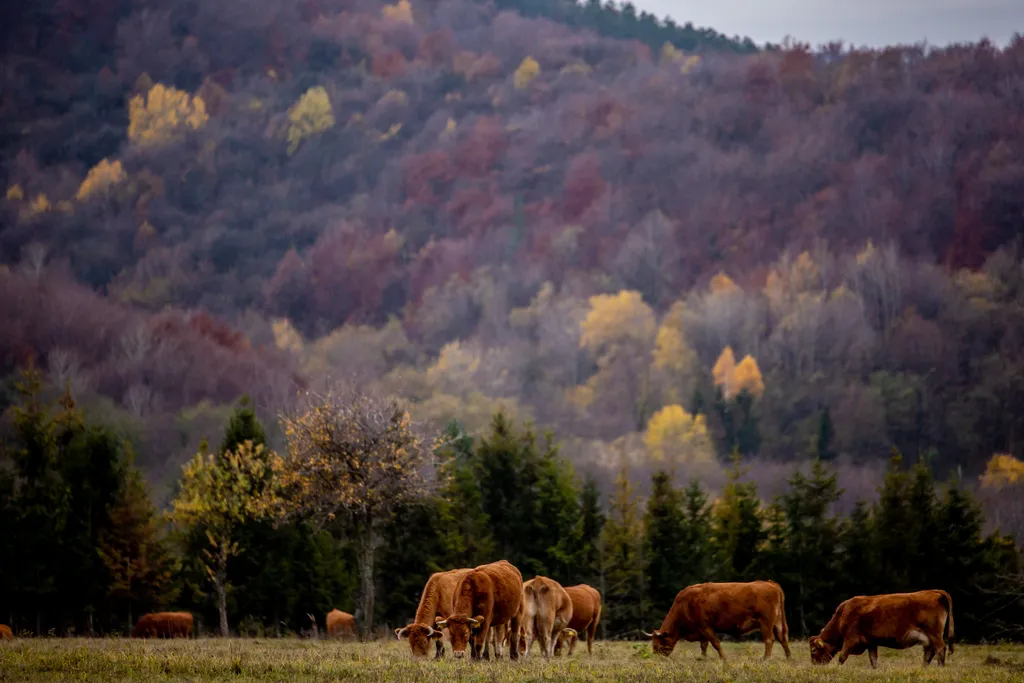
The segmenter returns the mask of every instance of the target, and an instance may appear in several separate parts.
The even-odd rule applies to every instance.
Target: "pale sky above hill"
[[[698,2],[691,0],[633,0],[636,7],[661,17],[670,16],[678,23],[692,22],[696,26],[707,26],[727,35],[749,36],[759,44],[767,41],[778,43],[788,34],[798,40],[815,46],[837,39],[859,46],[864,45],[875,47],[899,43],[908,44],[926,40],[930,45],[941,46],[954,42],[973,42],[987,36],[994,44],[1006,45],[1016,31],[1024,34],[1024,0],[714,0]]]

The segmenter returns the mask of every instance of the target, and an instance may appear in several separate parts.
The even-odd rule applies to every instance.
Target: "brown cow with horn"
[[[468,568],[462,568],[432,574],[425,585],[413,622],[406,626],[395,630],[396,635],[399,640],[407,638],[414,657],[427,657],[430,640],[435,641],[435,659],[444,657],[443,634],[442,627],[435,623],[451,616],[452,605],[455,588],[459,581],[473,570]]]
[[[130,634],[132,638],[160,638],[189,637],[193,633],[194,623],[192,614],[187,612],[161,612],[157,613],[148,613],[141,616]]]
[[[436,624],[436,628],[447,628],[454,656],[458,658],[463,658],[468,645],[472,659],[481,658],[493,627],[508,624],[510,631],[510,658],[516,661],[519,657],[519,640],[515,635],[519,633],[520,623],[519,613],[522,599],[523,583],[520,570],[504,560],[477,567],[463,577],[456,586],[452,606],[452,615]]]
[[[853,597],[841,603],[821,633],[810,639],[811,660],[816,664],[825,664],[831,661],[835,653],[839,651],[838,663],[843,664],[849,656],[868,652],[871,667],[877,667],[878,647],[905,649],[920,644],[924,647],[923,666],[927,666],[937,654],[939,665],[945,665],[946,653],[953,654],[954,626],[951,596],[944,590],[924,590],[916,592]]]
[[[782,645],[788,659],[791,654],[788,639],[788,627],[785,616],[783,591],[777,583],[770,581],[756,581],[748,583],[708,583],[693,585],[679,592],[660,629],[644,634],[652,638],[652,648],[655,653],[665,656],[670,655],[679,639],[689,642],[700,641],[702,655],[706,657],[707,645],[710,641],[722,660],[726,659],[716,633],[726,633],[737,637],[760,629],[765,648],[764,659],[769,659],[776,637]]]

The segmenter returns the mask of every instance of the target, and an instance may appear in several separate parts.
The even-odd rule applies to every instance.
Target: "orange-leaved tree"
[[[281,473],[281,512],[306,518],[321,526],[339,517],[346,522],[355,540],[360,578],[360,608],[363,631],[368,634],[372,630],[375,594],[375,553],[381,542],[383,525],[390,520],[398,507],[427,493],[431,484],[429,453],[414,430],[410,415],[396,400],[369,395],[353,390],[345,389],[321,394],[308,393],[301,408],[282,418],[288,446]]]

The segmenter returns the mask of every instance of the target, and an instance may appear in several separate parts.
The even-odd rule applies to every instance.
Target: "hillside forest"
[[[788,591],[813,554],[823,583],[794,599],[809,630],[847,589],[914,587],[925,578],[965,577],[974,637],[1005,637],[997,596],[1013,595],[1024,516],[1024,241],[1024,41],[860,50],[840,43],[766,45],[638,12],[633,5],[515,0],[268,0],[222,5],[185,0],[35,0],[4,9],[0,81],[0,499],[5,556],[29,559],[3,568],[1,607],[21,629],[109,630],[143,607],[175,604],[263,629],[302,629],[312,605],[359,607],[364,623],[396,623],[410,614],[427,569],[504,556],[561,580],[604,581],[610,597],[609,638],[646,627],[672,591],[647,547],[702,548],[691,578],[754,576],[771,569]],[[297,436],[288,432],[308,399],[340,387],[400,401],[403,429],[423,440],[422,485],[367,527],[346,511],[288,499],[277,463],[295,461]],[[246,522],[225,530],[198,501],[226,468],[241,468],[276,494],[222,513]],[[560,520],[544,532],[490,516],[512,499],[525,511],[539,505]],[[452,538],[394,536],[436,526],[438,516],[477,525]],[[873,578],[841,563],[867,549],[881,553]],[[219,565],[207,565],[209,529],[222,530]],[[953,527],[964,564],[942,565],[951,537]],[[119,572],[146,556],[141,588]],[[804,515],[834,544],[807,541]],[[301,559],[263,565],[267,554]],[[240,419],[247,437],[228,438]]]

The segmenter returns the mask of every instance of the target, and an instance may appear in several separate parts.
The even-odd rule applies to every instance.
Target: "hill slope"
[[[54,368],[71,352],[89,387],[135,415],[161,463],[170,453],[162,434],[203,397],[222,404],[248,388],[268,413],[279,408],[292,379],[268,380],[257,372],[219,387],[179,392],[141,365],[133,379],[109,380],[113,348],[131,344],[132,330],[116,329],[116,345],[61,326],[36,281],[138,319],[146,353],[155,353],[165,317],[198,318],[164,309],[203,309],[244,331],[244,342],[229,343],[252,367],[289,365],[300,382],[340,373],[410,397],[426,418],[460,417],[478,426],[499,403],[555,426],[587,462],[670,457],[690,466],[706,457],[705,445],[665,454],[640,437],[661,407],[678,405],[707,416],[707,440],[720,457],[730,449],[788,458],[819,450],[862,458],[884,455],[892,445],[972,466],[998,450],[1021,451],[1014,379],[1021,374],[1019,253],[992,254],[1018,236],[1024,223],[1024,42],[999,51],[984,43],[946,49],[812,54],[801,47],[749,55],[750,43],[576,5],[514,3],[259,2],[228,8],[195,2],[110,3],[81,1],[12,9],[5,60],[2,143],[6,189],[0,247],[25,322],[0,334],[4,374],[32,353]],[[760,381],[743,397],[715,367],[728,346],[738,363],[749,353]],[[182,427],[181,452],[194,447],[195,432]],[[197,367],[219,364],[195,349]],[[106,298],[81,292],[68,275]]]

